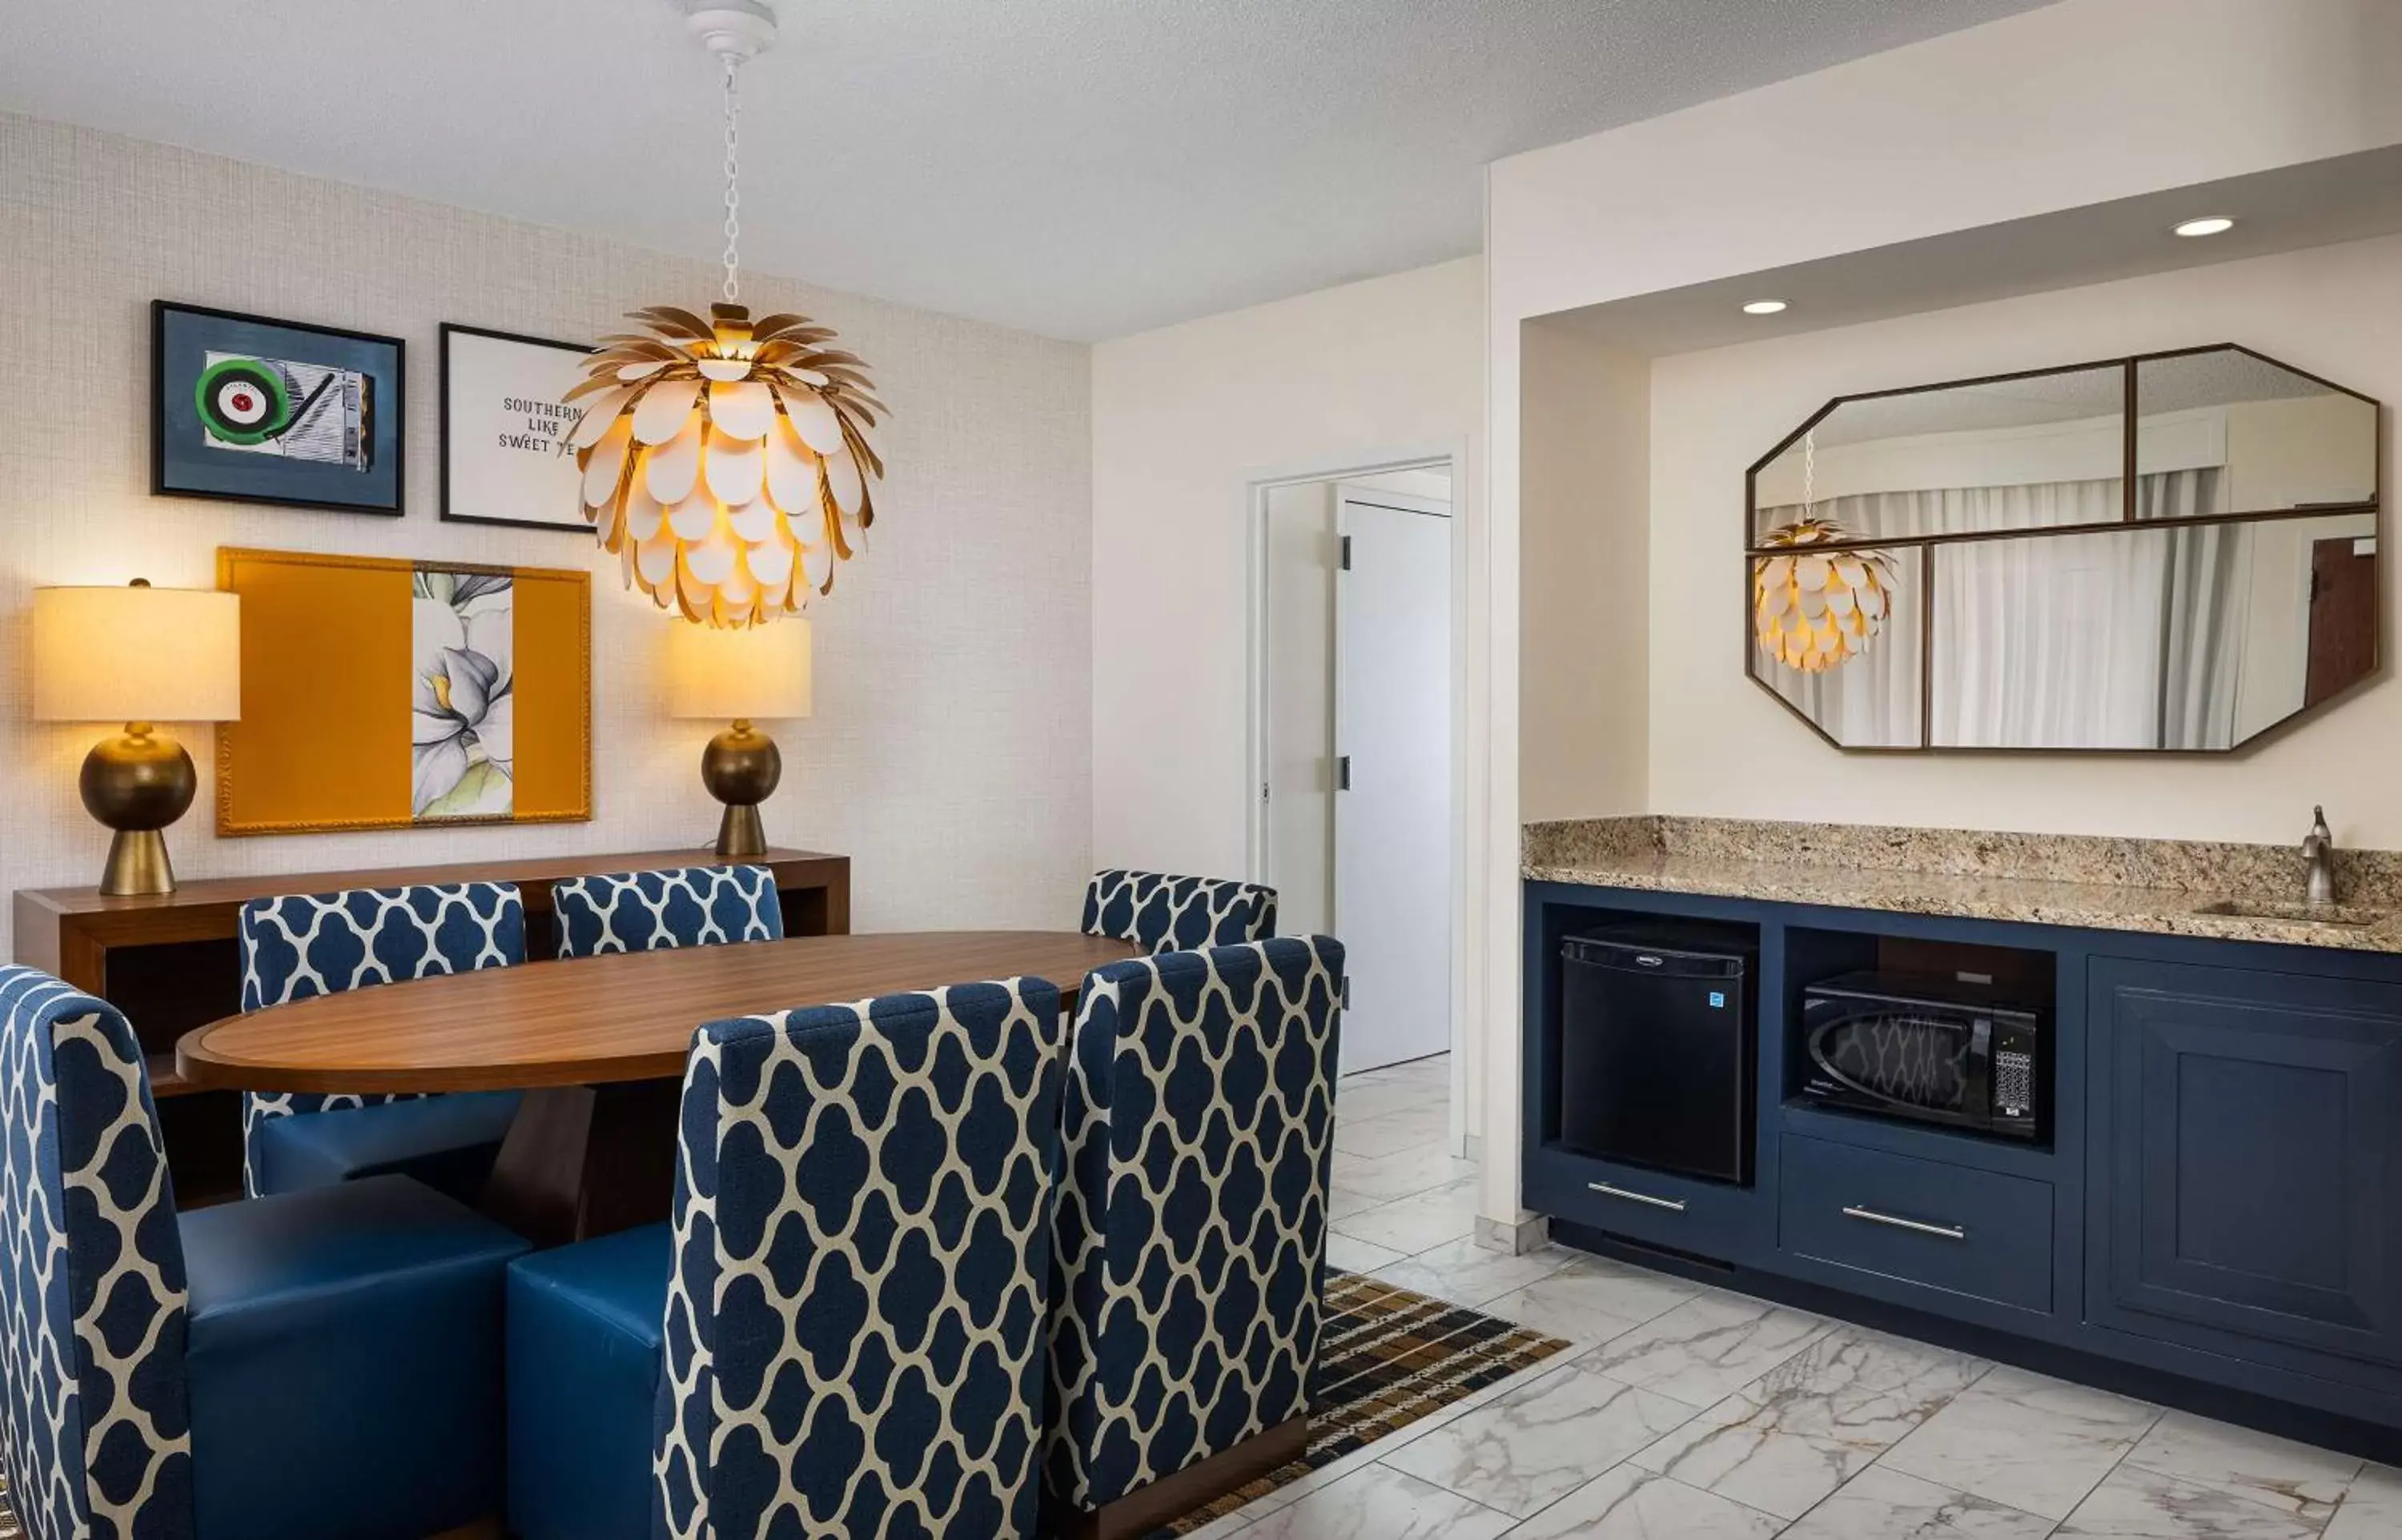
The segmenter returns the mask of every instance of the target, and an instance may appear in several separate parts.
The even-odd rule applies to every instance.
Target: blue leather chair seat
[[[505,1269],[528,1245],[515,1233],[405,1176],[388,1176],[189,1212],[177,1218],[188,1275],[188,1376],[197,1533],[200,1540],[416,1540],[483,1518],[502,1479],[504,1398],[500,1374]]]
[[[255,1181],[263,1193],[289,1193],[392,1173],[405,1174],[463,1202],[474,1202],[490,1173],[520,1102],[517,1092],[449,1094],[261,1121],[255,1135]]]
[[[521,1540],[649,1540],[652,1499],[652,1436],[672,1249],[670,1226],[661,1223],[520,1258],[507,1270],[507,1338],[510,1529]]]

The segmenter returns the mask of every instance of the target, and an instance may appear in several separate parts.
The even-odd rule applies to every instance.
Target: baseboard
[[[1478,1247],[1509,1256],[1523,1256],[1548,1244],[1550,1221],[1547,1216],[1522,1211],[1513,1220],[1504,1220],[1480,1216],[1476,1218],[1474,1238]]]

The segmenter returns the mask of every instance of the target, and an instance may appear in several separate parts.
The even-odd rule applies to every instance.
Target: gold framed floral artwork
[[[583,820],[591,818],[590,576],[583,571],[221,548],[217,585],[242,596],[242,720],[217,727],[217,832],[228,835]]]

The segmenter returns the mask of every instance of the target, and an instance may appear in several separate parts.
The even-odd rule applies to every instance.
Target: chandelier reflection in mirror
[[[833,346],[835,332],[797,313],[753,318],[739,301],[739,73],[775,35],[772,12],[752,1],[692,11],[687,21],[724,68],[725,208],[723,296],[705,318],[679,306],[652,306],[629,314],[642,330],[606,337],[587,363],[588,377],[567,394],[585,410],[566,447],[579,458],[584,511],[606,550],[619,557],[626,582],[690,622],[715,626],[743,626],[805,609],[811,592],[831,593],[835,564],[862,552],[875,513],[867,482],[884,470],[865,433],[884,412],[859,357]]]
[[[1830,555],[1815,554],[1813,546],[1843,546],[1847,537],[1840,524],[1808,516],[1762,536],[1761,545],[1785,553],[1754,558],[1753,608],[1757,636],[1761,648],[1782,667],[1814,674],[1840,666],[1866,650],[1882,630],[1893,590],[1891,558],[1882,551],[1840,548]],[[1812,434],[1803,434],[1803,508],[1815,507],[1815,442]]]
[[[2334,700],[2378,671],[2380,496],[2379,404],[2360,393],[2237,346],[2219,346],[1839,398],[1799,426],[1749,471],[1746,564],[1748,674],[1823,737],[1844,749],[2223,751],[2238,748]]]

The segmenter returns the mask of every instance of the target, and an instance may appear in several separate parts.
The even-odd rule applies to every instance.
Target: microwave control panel
[[[2036,1117],[2036,1042],[2035,1033],[2006,1024],[1993,1024],[1991,1106],[1995,1120],[2032,1125]]]

